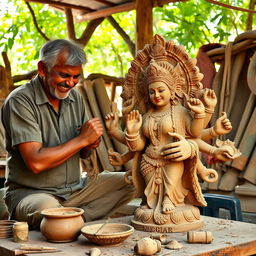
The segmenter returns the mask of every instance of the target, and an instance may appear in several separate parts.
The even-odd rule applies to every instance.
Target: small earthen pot
[[[76,240],[80,233],[81,228],[84,226],[84,222],[82,216],[81,216],[84,212],[84,210],[79,208],[71,207],[64,207],[60,208],[55,208],[43,210],[41,213],[44,216],[40,226],[41,233],[45,236],[48,241],[55,242],[68,242]]]

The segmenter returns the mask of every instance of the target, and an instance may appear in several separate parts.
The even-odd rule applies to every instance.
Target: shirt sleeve
[[[12,146],[15,146],[21,143],[34,141],[37,142],[42,142],[41,130],[40,130],[36,116],[35,111],[33,111],[33,108],[29,101],[20,97],[10,98],[6,107],[4,115],[9,115],[4,119],[8,118],[8,122],[5,121],[6,128],[10,135],[11,141]]]

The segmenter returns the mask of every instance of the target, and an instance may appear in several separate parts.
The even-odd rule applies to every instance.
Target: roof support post
[[[153,38],[153,0],[136,0],[136,51],[143,49],[145,45],[151,43]]]

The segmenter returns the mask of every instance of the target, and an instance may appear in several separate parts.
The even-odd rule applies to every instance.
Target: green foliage
[[[161,8],[154,8],[154,32],[185,46],[188,52],[193,56],[195,56],[199,47],[204,44],[210,43],[222,43],[226,44],[228,40],[233,40],[237,35],[245,30],[247,13],[232,10],[210,4],[203,0],[192,0],[185,2],[171,3]],[[2,0],[0,10],[0,51],[7,51],[12,65],[12,71],[13,75],[24,73],[36,69],[40,47],[45,41],[36,28],[29,10],[24,0]],[[107,19],[97,28],[85,49],[89,61],[85,67],[85,75],[92,73],[102,73],[115,76],[124,76],[130,66],[130,62],[133,58],[126,44]],[[64,14],[48,7],[48,5],[36,4],[30,3],[33,9],[39,26],[43,33],[50,39],[59,38],[67,38],[66,23],[66,19]],[[135,40],[135,11],[129,12],[112,15],[134,42]],[[221,0],[221,2],[230,4],[241,7],[248,8],[249,4],[249,0]],[[86,28],[87,22],[84,22],[75,24],[76,32],[78,38]],[[4,63],[0,57],[0,64]]]
[[[37,61],[40,47],[45,41],[45,40],[36,29],[32,19],[31,15],[27,6],[23,0],[7,0],[3,6],[5,7],[0,14],[1,18],[0,35],[0,51],[6,51],[11,62],[13,75],[27,72],[36,68]],[[66,25],[63,13],[53,11],[52,9],[48,9],[46,5],[35,4],[31,4],[36,16],[37,21],[41,30],[51,39],[58,37],[66,38]],[[3,62],[0,59],[0,64]]]
[[[107,74],[113,76],[124,76],[128,69],[131,61],[133,58],[126,43],[112,26],[106,18],[98,28],[97,28],[85,49],[86,55],[87,53],[88,62],[85,67],[85,75],[92,73],[102,73]],[[130,36],[133,41],[135,40],[134,25],[135,16],[135,12],[129,12],[127,13],[121,13],[113,15],[114,18],[128,35]]]
[[[194,0],[192,1],[182,2],[170,4],[164,8],[155,8],[155,16],[157,20],[154,27],[156,33],[162,34],[166,39],[173,40],[177,43],[184,45],[188,52],[195,56],[199,47],[204,44],[211,43],[222,43],[226,44],[228,40],[233,40],[237,35],[246,30],[246,25],[247,13],[239,11],[236,11],[211,4],[203,0]],[[241,7],[248,8],[249,1],[240,0],[232,1],[221,0],[222,3],[230,4]]]

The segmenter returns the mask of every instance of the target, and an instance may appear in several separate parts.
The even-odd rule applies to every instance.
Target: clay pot
[[[154,255],[156,253],[161,251],[161,242],[159,240],[155,240],[148,237],[147,237],[140,239],[135,246],[135,248],[134,249],[137,254],[142,255]]]
[[[40,228],[42,234],[46,237],[48,241],[55,242],[68,242],[76,240],[80,233],[81,228],[84,226],[84,222],[82,216],[81,216],[84,212],[84,210],[79,208],[71,207],[64,207],[62,208],[55,208],[43,210],[41,213],[44,217],[41,223]]]

